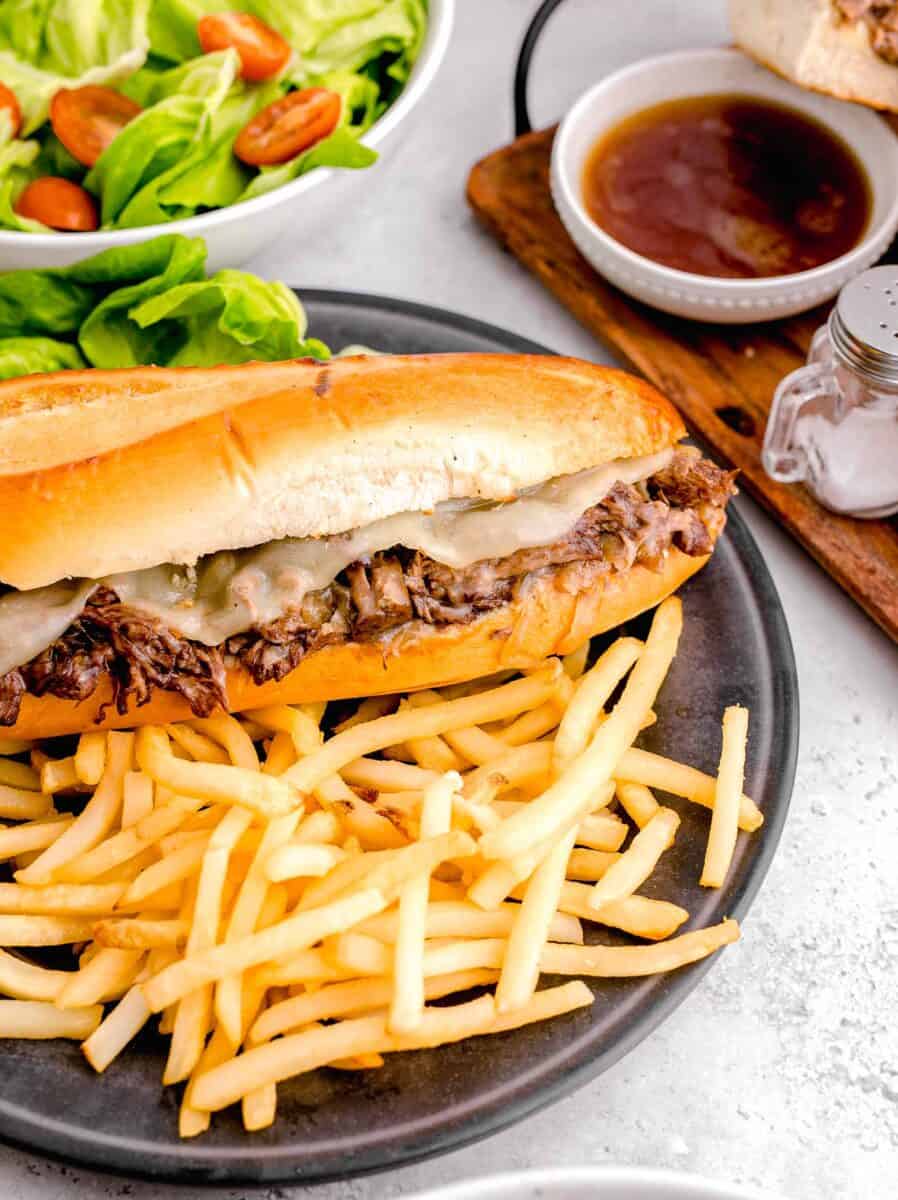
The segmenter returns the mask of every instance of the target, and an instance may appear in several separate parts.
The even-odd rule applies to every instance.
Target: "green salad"
[[[359,140],[398,95],[408,79],[426,29],[427,0],[131,0],[0,0],[0,228],[32,232],[133,228],[181,219],[259,196],[319,166],[359,168],[371,164],[377,156]]]
[[[208,278],[205,270],[206,248],[202,239],[164,234],[146,242],[108,250],[66,268],[11,271],[0,275],[0,378],[5,379],[35,373],[88,367],[117,368],[143,365],[204,366],[252,361],[276,361],[299,357],[329,358],[331,352],[322,342],[306,337],[306,314],[294,293],[282,283],[265,281],[245,272],[224,269]]]

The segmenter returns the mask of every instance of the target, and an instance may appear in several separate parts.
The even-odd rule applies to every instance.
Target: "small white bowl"
[[[0,229],[0,270],[44,268],[66,266],[109,248],[141,242],[162,234],[180,234],[204,237],[208,248],[207,267],[210,273],[224,267],[235,267],[248,260],[290,228],[302,237],[302,196],[317,187],[340,176],[358,175],[358,183],[377,167],[355,172],[320,168],[258,198],[182,220],[131,229],[100,231],[95,233],[35,234]],[[455,0],[430,0],[427,33],[405,89],[361,141],[377,149],[413,110],[430,87],[448,48],[454,18]]]
[[[603,276],[627,294],[670,313],[694,319],[736,324],[779,318],[807,310],[835,296],[846,282],[879,260],[898,231],[898,137],[877,114],[868,109],[799,88],[764,69],[735,49],[680,51],[646,59],[610,75],[585,93],[564,118],[554,141],[551,168],[552,195],[557,209],[578,249]],[[718,279],[669,268],[630,250],[599,227],[586,212],[582,196],[582,177],[586,158],[600,136],[628,116],[664,101],[691,96],[717,94],[747,95],[781,103],[823,123],[852,147],[868,175],[872,196],[870,223],[860,243],[846,254],[806,272],[766,278]]]

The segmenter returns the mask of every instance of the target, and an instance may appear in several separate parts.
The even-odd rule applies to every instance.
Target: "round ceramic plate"
[[[161,1088],[162,1045],[147,1031],[100,1078],[92,1073],[75,1044],[0,1041],[0,1136],[28,1148],[100,1168],[156,1178],[223,1183],[317,1180],[379,1169],[460,1146],[523,1117],[605,1069],[645,1037],[696,985],[713,959],[664,977],[599,983],[603,1003],[556,1020],[492,1038],[388,1058],[385,1067],[361,1075],[323,1070],[280,1087],[277,1122],[269,1131],[245,1134],[236,1110],[218,1116],[206,1136],[182,1143],[177,1134],[178,1089]],[[684,818],[675,848],[665,856],[647,891],[683,904],[691,912],[690,928],[744,913],[769,867],[786,814],[794,775],[797,741],[797,683],[792,649],[780,602],[760,554],[739,513],[738,500],[712,561],[682,592],[687,617],[679,654],[659,700],[657,724],[641,743],[711,771],[717,764],[722,709],[735,702],[747,704],[753,713],[746,788],[763,809],[767,820],[759,835],[741,838],[726,889],[714,892],[697,886],[708,828],[706,811],[674,801]],[[334,347],[358,342],[389,352],[461,351],[546,352],[543,348],[494,327],[431,308],[367,296],[328,292],[303,292],[311,331]]]

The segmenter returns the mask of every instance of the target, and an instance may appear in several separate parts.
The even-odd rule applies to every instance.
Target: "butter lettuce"
[[[238,0],[233,4],[215,0],[0,0],[0,79],[15,91],[24,115],[23,130],[6,167],[0,158],[0,227],[47,231],[40,224],[22,219],[13,210],[18,195],[29,179],[42,174],[56,174],[83,184],[98,198],[103,228],[131,228],[164,223],[260,196],[320,166],[363,169],[375,161],[376,155],[358,142],[402,90],[417,56],[426,27],[428,0]],[[344,101],[340,125],[333,135],[284,164],[258,170],[241,163],[233,154],[234,139],[258,111],[292,89],[320,85],[338,92]],[[140,104],[144,112],[122,130],[90,171],[75,161],[53,134],[48,119],[51,99],[58,90],[93,83],[117,88]],[[236,51],[202,55],[196,28],[201,16],[233,7],[252,13],[284,35],[295,52],[279,78],[255,85],[241,81]]]
[[[309,356],[321,359],[330,357],[327,346],[306,336],[306,315],[295,295],[281,283],[264,281],[242,271],[222,271],[207,279],[205,272],[205,243],[178,235],[165,235],[140,244],[109,250],[66,268],[0,273],[0,377],[88,365],[110,369],[143,365],[208,365]]]
[[[80,368],[86,365],[77,347],[54,339],[41,337],[0,338],[0,379],[6,379],[38,373]]]

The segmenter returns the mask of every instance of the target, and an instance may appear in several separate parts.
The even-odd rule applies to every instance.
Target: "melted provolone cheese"
[[[99,582],[115,590],[122,602],[156,616],[184,637],[208,645],[218,645],[235,634],[274,620],[298,606],[306,594],[326,587],[350,564],[397,545],[419,551],[456,570],[488,558],[505,558],[523,549],[552,544],[565,536],[585,511],[602,500],[616,482],[635,483],[647,479],[669,463],[672,450],[656,455],[617,461],[593,469],[550,480],[505,503],[454,501],[438,505],[432,513],[400,513],[342,535],[324,538],[285,539],[244,550],[217,552],[188,567],[168,564],[91,581],[59,584],[29,592],[12,592],[0,598],[0,674],[28,661],[58,638],[82,609],[86,598]]]

